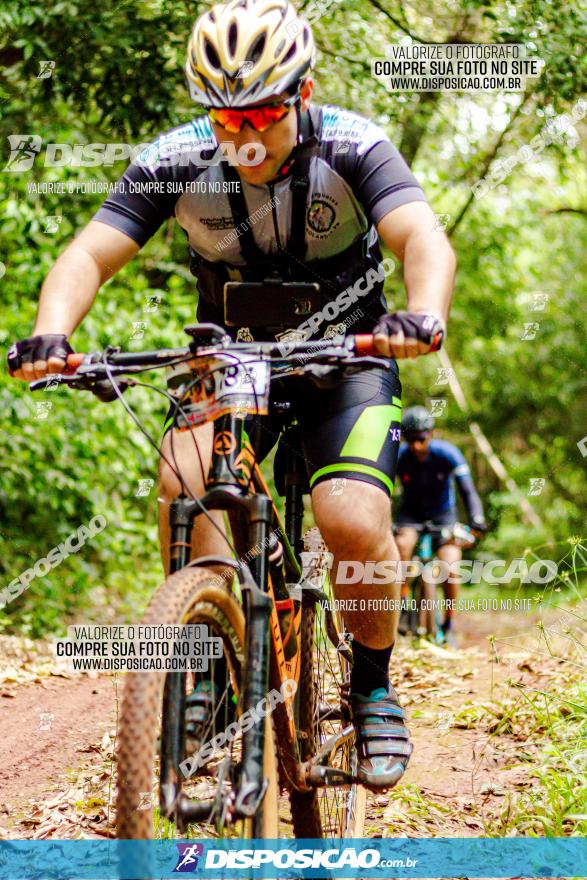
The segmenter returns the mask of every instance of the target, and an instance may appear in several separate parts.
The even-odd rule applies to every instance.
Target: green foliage
[[[526,791],[518,795],[508,795],[503,809],[498,817],[488,824],[486,831],[488,836],[511,836],[513,832],[522,837],[549,837],[584,836],[587,831],[587,753],[585,749],[587,722],[587,692],[583,683],[575,681],[564,685],[562,700],[553,694],[539,693],[529,701],[534,729],[539,729],[544,746],[536,766],[531,772],[531,784]],[[529,735],[525,729],[522,736]]]
[[[436,212],[449,215],[449,227],[460,264],[447,349],[476,419],[525,495],[533,477],[547,480],[542,494],[529,498],[545,524],[541,535],[522,524],[518,505],[474,451],[465,417],[436,377],[438,363],[434,357],[401,366],[406,403],[446,398],[448,404],[440,423],[441,435],[457,441],[478,464],[477,477],[496,531],[485,543],[485,552],[508,549],[513,556],[546,540],[562,542],[582,531],[587,464],[577,444],[587,434],[582,269],[587,240],[584,122],[576,125],[533,160],[518,164],[498,187],[478,201],[472,199],[470,186],[500,159],[513,156],[560,113],[570,113],[586,86],[579,11],[556,1],[528,0],[521,4],[475,0],[436,4],[421,0],[405,9],[397,0],[344,0],[332,6],[314,26],[319,49],[316,101],[339,103],[376,119],[407,154]],[[0,565],[5,585],[96,513],[106,516],[109,526],[0,613],[0,622],[39,634],[80,613],[103,620],[124,613],[137,618],[161,574],[156,543],[156,487],[145,497],[137,497],[138,480],[156,477],[157,455],[119,405],[104,405],[87,396],[60,390],[33,396],[3,373],[0,378],[0,450],[4,464],[0,504]],[[183,81],[185,46],[192,20],[205,5],[165,0],[42,3],[31,0],[11,0],[0,9],[0,133],[5,161],[8,133],[39,133],[45,142],[145,141],[200,112],[189,104]],[[34,195],[26,189],[31,182],[79,179],[114,180],[124,171],[122,163],[100,168],[44,168],[38,160],[30,173],[0,173],[0,210],[3,220],[0,259],[7,269],[0,281],[3,315],[0,337],[3,355],[11,341],[29,334],[42,280],[67,242],[84,227],[101,202],[90,195]],[[77,350],[97,350],[110,343],[132,348],[182,344],[182,327],[194,319],[198,293],[187,269],[186,237],[172,221],[149,242],[135,261],[104,287],[93,310],[73,339]],[[390,94],[370,73],[371,58],[384,55],[386,44],[408,37],[424,41],[519,42],[547,63],[518,113],[516,95]],[[125,396],[156,439],[167,404],[160,395],[135,390]],[[405,302],[399,273],[387,292],[396,307]],[[163,297],[159,311],[145,314],[146,295],[157,292]],[[51,78],[36,79],[43,60],[57,62]],[[533,294],[548,294],[545,311],[532,312]],[[56,234],[46,233],[46,216],[62,216]],[[38,400],[54,404],[44,420],[35,416]],[[535,339],[522,339],[525,323],[539,323]],[[143,339],[131,339],[135,322],[147,322]]]

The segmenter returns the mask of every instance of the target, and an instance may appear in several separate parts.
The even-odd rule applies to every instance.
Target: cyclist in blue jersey
[[[433,438],[434,419],[423,406],[414,406],[405,411],[402,421],[402,430],[406,442],[399,449],[397,474],[403,490],[400,506],[395,522],[400,528],[396,540],[402,560],[411,560],[418,538],[415,526],[429,521],[439,526],[448,526],[458,522],[455,489],[456,482],[467,512],[469,526],[478,537],[487,530],[482,503],[475,488],[468,465],[459,449],[449,442]],[[435,548],[438,558],[450,565],[459,561],[462,556],[461,548],[450,541]],[[452,629],[453,610],[447,602],[440,632],[449,644],[457,646]],[[457,600],[459,583],[444,581],[445,599]]]
[[[27,382],[61,370],[71,349],[70,338],[91,307],[100,288],[128,263],[171,217],[183,231],[193,276],[194,309],[199,321],[215,322],[239,339],[274,339],[293,332],[305,339],[351,333],[374,333],[377,351],[386,358],[414,358],[439,349],[444,336],[457,260],[417,180],[384,131],[370,120],[341,107],[312,105],[314,45],[311,29],[288,0],[231,0],[205,10],[196,20],[189,43],[185,70],[191,97],[202,108],[193,120],[157,136],[129,165],[114,192],[56,262],[44,283],[33,334],[16,344],[12,354],[22,362],[15,375]],[[300,382],[292,400],[301,431],[315,520],[336,562],[354,559],[359,562],[398,560],[398,550],[388,526],[401,420],[401,385],[394,359],[389,366],[345,378],[333,389]],[[397,625],[398,611],[365,612],[359,609],[365,596],[391,601],[399,596],[399,586],[392,575],[377,584],[334,584],[337,598],[346,602],[345,627],[354,636],[350,703],[358,739],[359,779],[372,789],[392,786],[402,777],[412,750],[403,712],[388,675]],[[213,424],[182,432],[167,424],[160,478],[160,537],[165,568],[169,560],[169,505],[182,488],[169,462],[171,456],[193,495],[201,496],[212,448]],[[319,307],[302,326],[286,294],[275,297],[287,329],[266,326],[264,303],[248,299],[241,327],[227,320],[226,282],[267,282],[310,282],[318,286]],[[390,261],[382,260],[380,240],[402,264],[407,297],[407,309],[389,313],[382,288]],[[192,542],[194,555],[225,555],[225,542],[205,517],[197,517]],[[280,414],[275,407],[259,428],[264,447],[256,450],[260,460],[278,439]],[[200,718],[213,709],[213,689],[198,695]],[[332,491],[340,478],[347,479],[343,493]],[[219,529],[223,526],[222,513],[214,512]]]

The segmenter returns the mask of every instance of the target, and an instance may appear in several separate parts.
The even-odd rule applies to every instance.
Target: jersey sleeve
[[[203,118],[163,133],[137,155],[118,182],[115,192],[107,198],[92,219],[120,230],[142,246],[152,237],[166,219],[173,215],[176,204],[187,184],[195,181],[205,168],[197,164],[199,159],[208,159],[215,149],[216,145],[207,119]]]
[[[321,138],[328,146],[327,156],[333,167],[348,183],[370,223],[375,225],[389,212],[406,203],[427,200],[421,187],[398,150],[391,142],[384,130],[368,119],[352,112],[335,106],[325,105],[322,109],[322,119]]]
[[[167,180],[171,179],[167,169],[162,166],[155,170],[146,166],[132,163],[127,169],[118,183],[115,190],[104,202],[94,216],[94,220],[116,228],[130,237],[141,247],[152,237],[166,219],[173,214],[178,195],[167,192]]]
[[[461,451],[451,444],[446,444],[444,452],[447,460],[452,468],[452,473],[458,481],[459,477],[470,476],[470,469]]]
[[[411,202],[422,201],[426,202],[426,198],[422,189],[403,158],[397,149],[377,126],[370,124],[374,131],[370,133],[364,149],[358,151],[354,173],[354,190],[371,222],[376,225],[388,213],[398,207]]]
[[[475,487],[468,464],[467,464],[463,455],[456,447],[450,445],[447,450],[447,457],[451,462],[453,466],[452,473],[455,477],[460,494],[467,511],[468,518],[471,523],[480,522],[484,521],[483,505]]]

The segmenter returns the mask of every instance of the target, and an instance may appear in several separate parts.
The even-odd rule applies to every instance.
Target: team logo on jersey
[[[240,327],[237,332],[236,337],[236,342],[253,342],[254,338],[250,331],[250,327]]]
[[[307,213],[307,221],[310,228],[316,232],[321,233],[328,232],[333,226],[336,216],[334,209],[326,202],[320,199],[313,199]]]

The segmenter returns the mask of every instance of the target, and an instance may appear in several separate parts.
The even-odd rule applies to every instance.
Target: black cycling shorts
[[[400,442],[401,420],[401,386],[396,362],[391,361],[389,370],[376,368],[343,378],[334,388],[320,389],[306,377],[295,377],[272,382],[268,416],[248,416],[245,425],[259,462],[264,459],[277,442],[282,431],[295,417],[299,423],[303,450],[311,489],[321,481],[336,479],[352,479],[378,486],[391,497]],[[278,401],[291,401],[292,407],[288,413],[277,412],[272,404]]]
[[[449,508],[448,510],[439,512],[426,516],[415,514],[400,508],[395,520],[395,525],[405,527],[420,525],[425,522],[430,522],[437,526],[441,526],[454,525],[458,519],[456,508]]]

